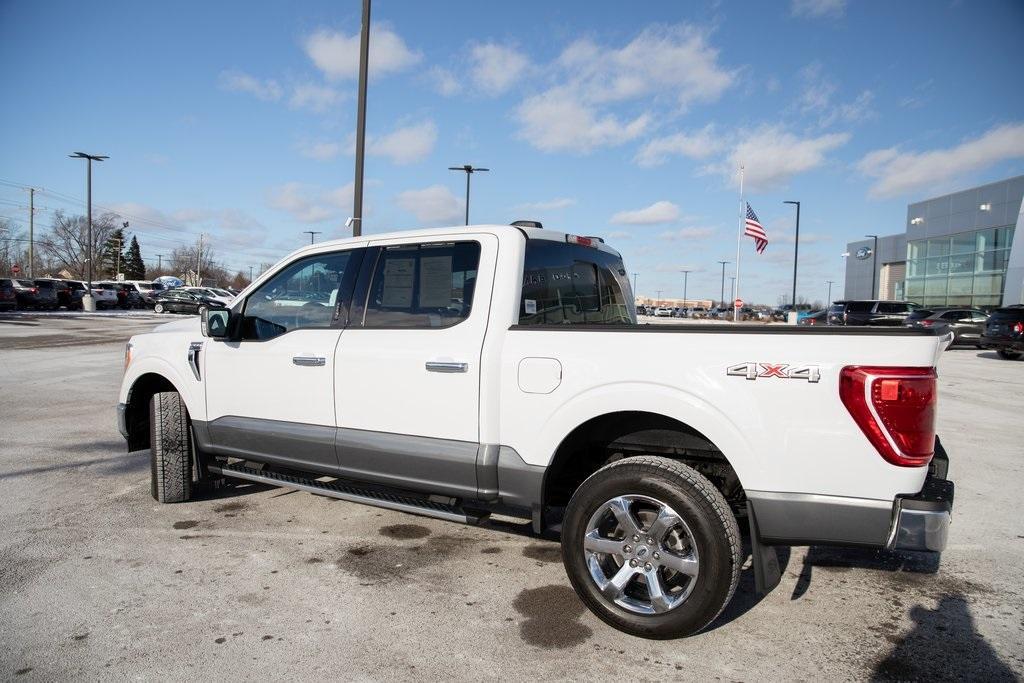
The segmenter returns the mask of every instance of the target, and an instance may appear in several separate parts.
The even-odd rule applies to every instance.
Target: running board
[[[329,482],[248,468],[238,464],[232,465],[208,465],[207,469],[214,474],[277,486],[287,487],[357,503],[468,524],[477,524],[486,516],[467,512],[459,506],[434,501],[405,494],[373,490],[337,480]]]

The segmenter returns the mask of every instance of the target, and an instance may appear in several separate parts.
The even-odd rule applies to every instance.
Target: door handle
[[[293,364],[300,366],[316,367],[325,366],[326,364],[326,357],[302,356],[296,356],[292,358]]]
[[[426,370],[430,372],[451,373],[464,373],[468,371],[468,363],[462,362],[434,361],[426,361],[425,366]]]

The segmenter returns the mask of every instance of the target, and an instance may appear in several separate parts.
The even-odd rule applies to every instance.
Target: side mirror
[[[201,327],[203,336],[214,338],[222,338],[227,337],[229,326],[230,311],[225,309],[212,309],[206,306],[201,313]]]

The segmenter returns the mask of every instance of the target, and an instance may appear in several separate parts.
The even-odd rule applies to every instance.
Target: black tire
[[[172,391],[153,394],[150,404],[151,482],[151,493],[154,499],[162,503],[175,503],[190,500],[193,494],[193,445],[187,410],[179,394]]]
[[[613,627],[636,636],[653,639],[665,639],[687,636],[698,632],[712,622],[728,604],[736,589],[742,564],[740,531],[736,519],[722,495],[705,477],[686,465],[667,458],[644,456],[624,459],[606,466],[587,479],[575,492],[566,510],[562,528],[562,551],[564,565],[571,583],[581,599],[594,614]],[[699,570],[689,594],[678,606],[660,614],[641,614],[628,610],[605,597],[591,576],[583,546],[589,520],[605,502],[622,495],[646,496],[668,504],[683,520],[688,527],[699,559]]]
[[[158,314],[163,314],[166,310],[166,308],[163,303],[157,303],[154,307],[154,312]]]
[[[1003,349],[998,349],[997,352],[1000,357],[1007,360],[1013,360],[1017,359],[1021,356],[1021,352],[1014,351]]]

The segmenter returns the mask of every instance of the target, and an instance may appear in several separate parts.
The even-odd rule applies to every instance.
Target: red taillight
[[[936,392],[937,376],[934,368],[910,367],[882,367],[848,366],[843,369],[840,376],[840,397],[857,424],[883,458],[894,465],[912,467],[928,465],[934,453]]]
[[[1014,325],[1012,329],[1015,334],[1019,335],[1024,334],[1024,322],[1018,320]]]
[[[921,326],[930,327],[934,324],[934,321],[928,319],[924,319],[920,321]]]
[[[568,234],[566,236],[566,241],[567,243],[590,247],[594,245],[595,241],[597,241],[592,238]]]

